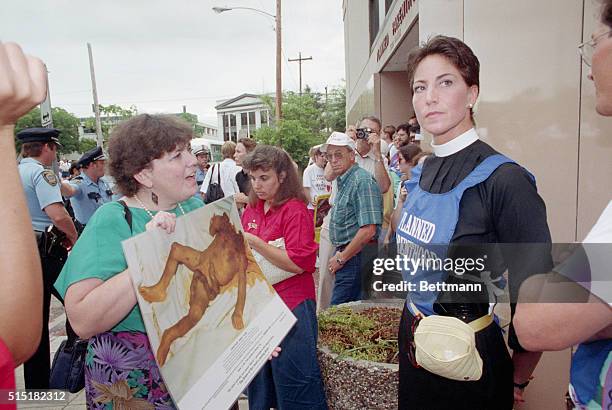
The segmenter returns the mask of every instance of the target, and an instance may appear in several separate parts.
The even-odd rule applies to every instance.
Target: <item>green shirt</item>
[[[117,202],[110,202],[100,207],[92,217],[71,252],[54,286],[63,298],[71,285],[84,279],[97,278],[105,281],[128,268],[121,242],[129,238],[145,231],[145,225],[152,219],[144,209],[130,207],[132,215],[132,232],[126,220],[123,206]],[[112,331],[134,331],[145,332],[144,322],[137,303],[127,316],[112,329]],[[193,197],[181,203],[184,212],[189,212],[203,206],[203,202]],[[175,209],[168,211],[178,216],[183,215],[177,205]]]
[[[335,247],[347,244],[353,239],[360,228],[366,225],[382,225],[382,197],[379,187],[372,174],[355,164],[342,175],[337,177],[338,192],[331,212],[330,229],[330,240]]]

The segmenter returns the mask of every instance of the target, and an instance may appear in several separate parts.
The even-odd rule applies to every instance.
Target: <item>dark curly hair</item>
[[[436,35],[420,46],[411,51],[408,58],[407,71],[411,93],[413,89],[414,75],[417,67],[425,58],[431,55],[440,55],[446,58],[460,73],[468,87],[475,85],[479,87],[479,78],[480,64],[478,59],[470,48],[462,41],[456,38],[440,35]],[[473,109],[470,109],[471,117],[473,121]]]
[[[154,159],[158,159],[177,148],[188,147],[193,135],[192,127],[186,122],[174,116],[168,115],[156,115],[142,114],[125,121],[116,126],[111,133],[108,144],[109,163],[108,167],[110,174],[114,179],[118,190],[126,196],[132,196],[136,194],[141,186],[133,176],[149,166]]]
[[[280,206],[289,200],[295,198],[307,204],[308,200],[302,187],[302,182],[298,175],[296,168],[293,161],[288,153],[282,149],[274,146],[266,145],[258,145],[255,149],[244,158],[242,166],[248,171],[261,170],[267,171],[273,169],[279,176],[283,171],[286,175],[284,180],[280,185],[279,189],[272,203],[274,207]],[[253,189],[250,189],[249,196],[251,205],[254,206],[257,202],[257,197]]]

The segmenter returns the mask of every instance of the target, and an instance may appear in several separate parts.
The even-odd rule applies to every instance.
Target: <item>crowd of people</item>
[[[568,405],[577,408],[608,408],[612,403],[612,311],[608,300],[578,283],[569,283],[585,296],[579,303],[551,303],[537,299],[547,281],[576,278],[578,263],[554,267],[545,206],[532,173],[480,139],[475,127],[474,108],[480,94],[480,62],[468,45],[453,37],[435,36],[409,54],[407,73],[412,92],[414,116],[404,124],[383,126],[376,116],[368,116],[310,149],[311,163],[300,178],[296,164],[285,150],[246,138],[222,144],[223,161],[211,165],[207,147],[192,147],[193,128],[174,116],[141,114],[115,126],[109,138],[107,155],[100,147],[87,152],[60,177],[51,168],[59,147],[59,131],[52,128],[25,129],[18,133],[22,158],[17,168],[13,135],[17,120],[45,98],[46,86],[44,63],[27,55],[14,43],[0,44],[0,185],[12,194],[1,197],[2,235],[7,243],[0,251],[0,389],[15,389],[13,367],[24,363],[25,388],[49,388],[49,306],[52,293],[66,306],[68,343],[88,339],[84,371],[87,408],[174,408],[149,342],[120,242],[152,228],[173,233],[177,218],[223,197],[233,197],[239,207],[244,235],[251,248],[290,277],[272,285],[298,321],[246,390],[250,409],[327,409],[325,389],[317,357],[317,312],[332,305],[372,298],[372,264],[384,249],[398,255],[434,255],[439,259],[459,260],[491,255],[481,268],[464,274],[447,268],[422,266],[400,268],[404,283],[484,284],[479,292],[469,294],[415,286],[407,293],[398,332],[399,358],[398,406],[402,409],[484,408],[510,409],[520,401],[543,352],[578,345],[572,359]],[[597,91],[596,112],[612,117],[612,1],[604,0],[600,27],[580,49]],[[507,285],[512,303],[507,346],[491,300]],[[585,243],[612,243],[612,201],[585,239]],[[315,239],[314,215],[320,198],[329,196],[330,209],[322,223],[318,245]],[[119,367],[105,359],[114,354],[133,358]],[[422,131],[432,136],[431,153],[421,147]],[[319,264],[318,295],[313,274]],[[270,244],[282,239],[282,247]]]

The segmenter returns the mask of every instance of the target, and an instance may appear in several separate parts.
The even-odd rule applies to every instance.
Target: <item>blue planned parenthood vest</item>
[[[403,259],[406,254],[409,260],[421,264],[416,269],[414,264],[402,266],[402,272],[403,280],[416,286],[408,291],[407,301],[411,301],[425,315],[435,314],[433,306],[440,292],[437,290],[421,289],[421,283],[429,284],[444,283],[449,275],[449,271],[439,267],[445,265],[448,246],[454,234],[459,216],[460,202],[465,191],[470,188],[486,180],[502,164],[515,162],[499,153],[486,158],[466,177],[454,188],[446,193],[434,194],[425,191],[419,186],[422,170],[422,165],[412,169],[412,178],[404,183],[408,193],[407,200],[404,205],[401,219],[396,234],[398,253]],[[411,307],[407,304],[413,315]]]

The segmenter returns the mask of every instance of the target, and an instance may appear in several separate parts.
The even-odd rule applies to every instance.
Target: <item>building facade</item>
[[[195,137],[199,137],[211,139],[220,139],[216,125],[200,122],[198,120],[198,116],[187,112],[185,106],[183,106],[183,112],[179,113],[172,113],[167,115],[176,116],[192,124]],[[94,117],[84,117],[79,118],[80,124],[78,128],[79,136],[82,139],[96,140],[97,136],[95,128],[91,128],[91,125],[95,123]],[[127,119],[129,117],[111,116],[101,116],[100,120],[102,125],[107,127],[110,133],[111,129],[122,121]]]
[[[220,139],[218,135],[218,128],[214,125],[201,122],[197,122],[194,126],[194,130],[196,135],[200,137],[212,139]]]
[[[271,119],[269,107],[258,95],[252,94],[243,94],[234,98],[219,101],[215,108],[217,110],[219,135],[222,136],[224,141],[237,141],[238,138],[250,136],[255,129],[270,125]]]
[[[612,196],[612,184],[603,186],[597,181],[612,180],[612,166],[611,121],[596,114],[594,85],[587,77],[589,70],[581,61],[576,46],[588,39],[597,22],[598,0],[520,0],[509,2],[502,0],[380,0],[355,1],[343,0],[347,93],[347,122],[354,123],[366,114],[376,114],[386,124],[399,125],[413,115],[411,93],[406,74],[407,57],[410,50],[435,34],[451,35],[464,40],[474,51],[481,63],[480,94],[475,110],[478,131],[483,139],[530,170],[537,177],[539,189],[548,205],[549,221],[555,242],[582,240]]]
[[[570,242],[582,240],[612,197],[612,121],[595,113],[595,92],[593,84],[588,78],[589,68],[582,63],[576,47],[588,39],[597,24],[599,2],[595,0],[367,0],[360,1],[343,0],[347,97],[347,123],[354,123],[367,114],[378,115],[384,124],[398,125],[413,116],[412,97],[406,73],[407,58],[410,50],[434,35],[443,34],[460,38],[471,47],[481,62],[479,99],[475,107],[476,129],[483,140],[524,166],[535,175],[539,191],[547,205],[548,220],[554,242]],[[562,397],[567,389],[569,356],[569,351],[545,354],[533,384],[527,391],[527,402],[521,409],[555,409],[563,407]],[[426,135],[426,147],[432,139]]]

